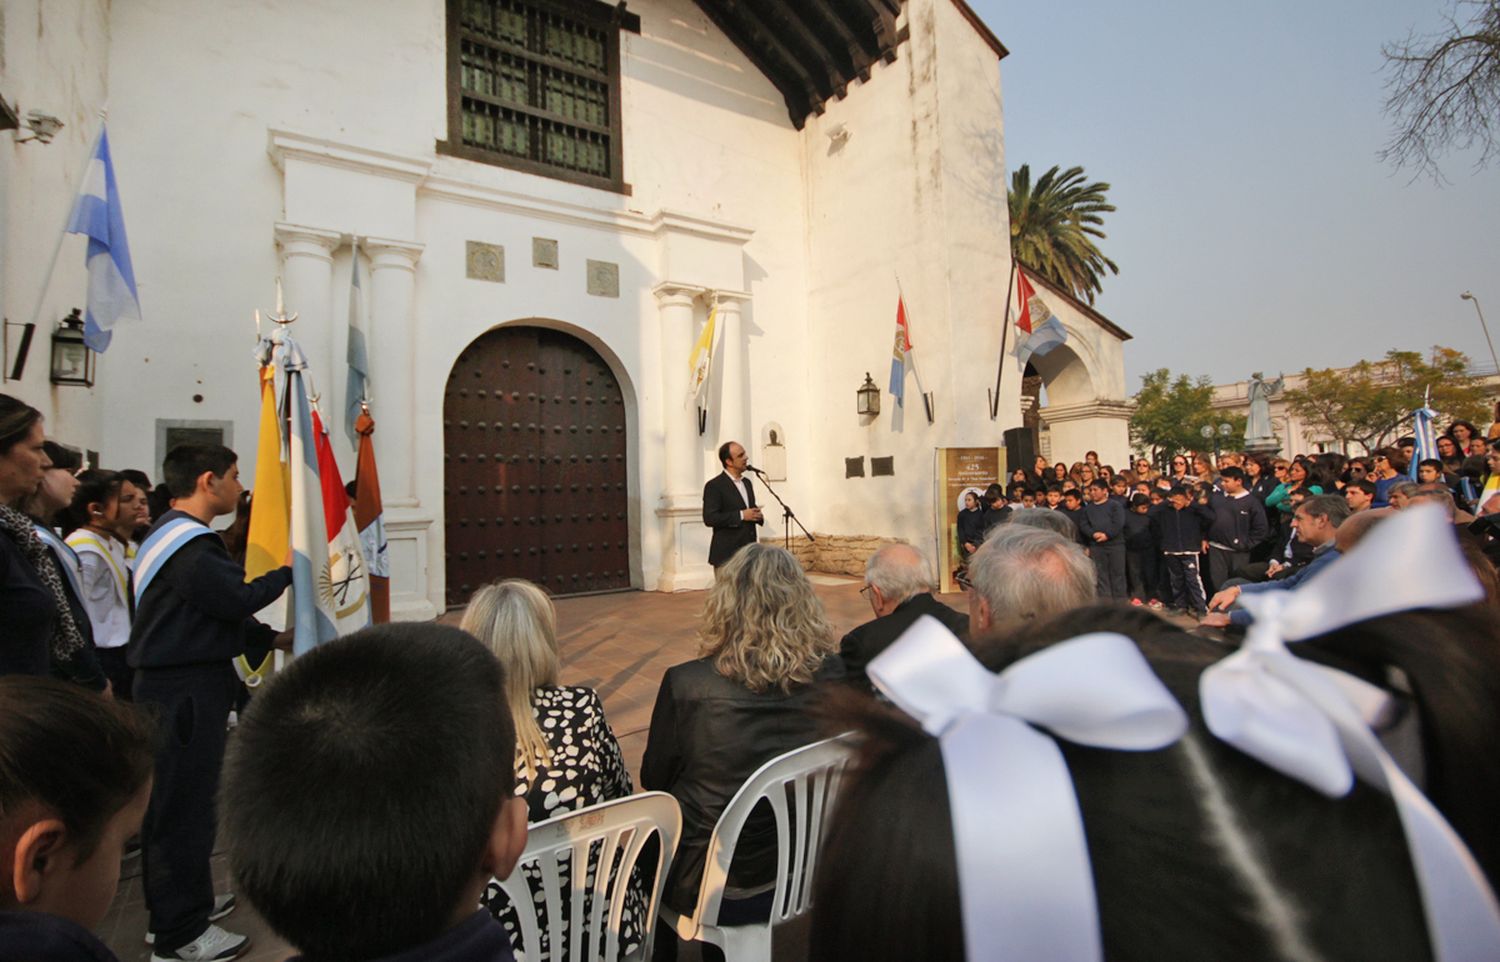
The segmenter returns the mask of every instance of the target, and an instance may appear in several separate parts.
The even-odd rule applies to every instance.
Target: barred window
[[[448,0],[449,140],[438,145],[441,152],[628,193],[621,171],[619,30],[639,31],[639,18],[596,0]]]

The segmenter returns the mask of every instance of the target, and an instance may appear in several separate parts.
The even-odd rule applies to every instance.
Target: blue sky
[[[1376,157],[1391,128],[1383,113],[1382,43],[1441,28],[1447,0],[1274,0],[1238,5],[1170,0],[1141,4],[1086,0],[1049,4],[1011,0],[969,0],[1012,53],[1001,64],[1008,169],[1030,163],[1034,177],[1052,165],[1083,165],[1090,179],[1107,181],[1118,212],[1106,216],[1104,250],[1121,268],[1107,280],[1095,307],[1136,336],[1126,347],[1127,382],[1133,392],[1143,372],[1161,367],[1229,382],[1252,373],[1345,365],[1396,348],[1456,347],[1488,365],[1489,355],[1472,303],[1458,297],[1466,289],[1477,295],[1496,334],[1500,334],[1500,164],[1475,173],[1471,157],[1450,155],[1444,162],[1445,187],[1391,168]]]

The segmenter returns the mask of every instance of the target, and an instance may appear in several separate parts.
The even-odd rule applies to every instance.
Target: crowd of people
[[[1415,481],[1409,472],[1416,441],[1408,436],[1365,457],[1322,452],[1285,458],[1242,452],[1174,454],[1160,466],[1142,457],[1118,471],[1091,451],[1071,466],[1039,457],[1031,469],[1015,469],[1007,482],[969,493],[955,529],[961,582],[967,561],[992,527],[1021,508],[1048,508],[1068,520],[1065,530],[1080,543],[1096,567],[1098,595],[1156,609],[1207,617],[1224,590],[1249,584],[1296,583],[1329,552],[1337,553],[1332,533],[1349,514],[1433,500],[1448,512],[1466,545],[1500,559],[1499,529],[1489,520],[1500,511],[1500,451],[1491,453],[1489,439],[1468,422],[1456,421],[1436,440],[1440,457],[1418,461]],[[1500,435],[1500,421],[1490,433]]]
[[[285,568],[248,583],[222,540],[198,531],[241,501],[234,454],[218,447],[174,449],[164,469],[172,501],[141,536],[143,484],[91,471],[64,485],[35,412],[0,394],[0,593],[9,624],[0,669],[0,959],[113,959],[90,932],[109,906],[129,838],[141,833],[154,959],[233,959],[247,943],[214,923],[235,907],[206,872],[217,819],[222,819],[235,888],[305,960],[490,960],[571,958],[577,920],[547,916],[540,868],[524,872],[533,904],[513,905],[498,882],[514,872],[531,824],[652,789],[677,799],[683,824],[661,901],[682,914],[698,901],[714,825],[739,787],[767,760],[822,738],[853,730],[855,757],[827,823],[808,932],[812,960],[1486,958],[1499,954],[1500,770],[1489,745],[1500,726],[1500,581],[1488,556],[1489,476],[1404,482],[1400,444],[1369,458],[1182,457],[1116,472],[1096,460],[1037,468],[978,498],[961,520],[963,611],[936,596],[930,560],[911,544],[887,544],[868,559],[862,592],[872,617],[839,638],[805,570],[783,548],[751,541],[721,560],[698,621],[700,652],[662,676],[636,786],[596,691],[566,683],[554,602],[533,583],[512,579],[480,588],[457,626],[379,625],[312,650],[259,688],[228,739],[225,724],[236,687],[230,658],[287,642],[249,616],[286,587]],[[718,920],[731,926],[769,919],[779,865],[777,820],[761,810],[741,832]],[[624,947],[675,958],[677,934],[649,916],[650,858],[631,874],[621,927]],[[1159,616],[1167,605],[1260,634],[1254,647]],[[1270,728],[1325,754],[1288,760],[1253,739]],[[1314,683],[1254,659],[1272,649],[1318,673]],[[541,945],[523,945],[517,912],[544,914]],[[77,554],[77,585],[68,582],[45,528]],[[123,618],[91,620],[88,599],[124,599]],[[125,669],[113,668],[97,649],[124,633]],[[1325,695],[1330,673],[1361,692],[1355,704]],[[1437,864],[1472,868],[1443,878]]]

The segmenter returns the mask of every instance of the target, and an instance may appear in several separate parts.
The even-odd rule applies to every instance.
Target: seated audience
[[[516,734],[515,795],[527,801],[528,821],[532,823],[631,794],[633,786],[617,741],[605,717],[603,704],[594,689],[560,685],[555,608],[544,590],[527,580],[511,579],[482,587],[471,599],[459,626],[485,644],[496,655],[504,672],[506,696]],[[505,927],[515,949],[523,949],[514,908],[497,881],[487,884],[482,903]],[[644,903],[639,897],[626,900],[622,936],[627,945],[638,944]],[[541,871],[528,865],[527,874],[534,892],[541,892]],[[545,942],[532,957],[549,958],[551,946]]]
[[[509,876],[526,842],[526,802],[514,796],[515,738],[501,669],[491,653],[463,631],[433,624],[388,624],[331,641],[301,656],[259,690],[241,720],[225,766],[221,804],[231,870],[237,886],[271,927],[309,962],[456,960],[507,962],[513,958],[505,930],[478,904],[488,878]]]
[[[754,543],[740,550],[722,569],[706,600],[700,628],[702,658],[667,669],[654,707],[641,770],[641,786],[674,794],[683,810],[683,832],[663,897],[666,904],[679,912],[690,911],[697,898],[710,835],[724,808],[749,775],[766,761],[819,739],[818,727],[807,711],[823,699],[828,683],[842,678],[843,670],[825,613],[798,561],[782,548]],[[769,810],[752,817],[743,830],[730,874],[725,912],[729,918],[766,918],[775,875],[776,829]],[[675,950],[675,936],[662,929],[656,941],[658,956]]]
[[[840,654],[850,678],[863,681],[865,665],[901,634],[921,615],[927,614],[937,618],[959,637],[967,636],[968,617],[938,600],[932,593],[933,578],[925,558],[911,545],[903,542],[882,547],[866,561],[865,586],[861,589],[876,617],[851,630],[840,642]]]
[[[1239,608],[1228,610],[1242,594],[1290,590],[1312,577],[1337,559],[1341,553],[1336,544],[1337,530],[1351,514],[1347,502],[1341,496],[1330,494],[1307,498],[1296,510],[1293,521],[1299,540],[1313,547],[1315,556],[1308,564],[1286,577],[1261,583],[1230,585],[1217,592],[1209,602],[1209,613],[1200,620],[1207,627],[1248,626],[1252,620],[1249,612]]]
[[[1352,514],[1372,508],[1375,494],[1375,484],[1367,480],[1352,480],[1343,487],[1342,492]],[[1387,507],[1390,500],[1390,489],[1387,489]]]
[[[62,962],[67,959],[103,962],[117,958],[90,932],[103,921],[115,894],[126,842],[139,830],[149,798],[152,772],[151,730],[142,716],[129,707],[60,680],[19,675],[0,677],[0,850],[4,871],[0,875],[0,962]]]
[[[1096,575],[1093,565],[1077,543],[1049,530],[1013,522],[994,531],[971,562],[969,575],[973,586],[968,593],[970,635],[975,638],[1094,602],[1096,595]]]

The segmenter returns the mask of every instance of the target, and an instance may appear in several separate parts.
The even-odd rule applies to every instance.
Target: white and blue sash
[[[38,523],[33,525],[40,540],[49,547],[57,563],[57,567],[62,570],[72,587],[75,597],[81,603],[84,596],[81,580],[81,562],[74,550],[48,526]]]
[[[148,586],[176,551],[185,544],[196,537],[214,533],[210,527],[193,518],[179,517],[163,525],[149,535],[138,552],[134,587],[136,603],[139,607]]]

